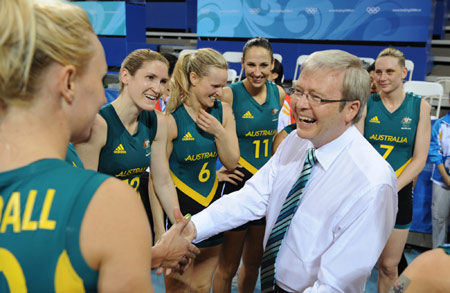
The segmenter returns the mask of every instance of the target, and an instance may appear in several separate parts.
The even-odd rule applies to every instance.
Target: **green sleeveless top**
[[[170,170],[173,181],[177,188],[185,194],[200,204],[206,207],[210,204],[216,192],[218,185],[218,181],[216,177],[216,164],[218,155],[216,146],[214,136],[201,130],[187,112],[183,104],[172,113],[176,122],[178,134],[176,138],[173,142],[173,149],[169,161]],[[206,110],[221,123],[223,119],[222,103],[217,100],[212,107]]]
[[[157,119],[155,111],[142,111],[138,118],[138,128],[136,133],[132,136],[125,128],[112,105],[110,104],[103,106],[99,113],[106,121],[108,126],[107,135],[107,141],[100,153],[98,171],[107,174],[114,176],[124,181],[130,185],[137,191],[139,190],[140,176],[150,165],[151,144],[156,135],[157,129]]]
[[[75,167],[84,168],[84,166],[73,144],[71,143],[69,143],[66,155],[65,161],[71,164]]]
[[[245,88],[242,81],[238,82],[230,85],[233,93],[233,104],[232,106],[236,121],[236,129],[239,142],[240,154],[239,164],[253,174],[265,164],[270,159],[273,137],[277,132],[279,110],[281,108],[278,88],[276,84],[266,80],[267,96],[266,101],[261,105],[251,96]]]
[[[396,173],[397,177],[400,175],[412,159],[417,127],[420,116],[420,111],[421,97],[408,92],[403,102],[399,108],[392,113],[387,110],[382,102],[378,93],[371,95],[367,103],[367,115],[365,119],[364,136],[387,161],[392,167]]]
[[[76,168],[63,161],[56,159],[44,159],[23,167],[9,171],[0,174],[0,292],[73,292],[96,291],[97,287],[98,272],[90,268],[83,258],[79,245],[79,238],[80,228],[86,209],[97,189],[109,176],[92,171]]]

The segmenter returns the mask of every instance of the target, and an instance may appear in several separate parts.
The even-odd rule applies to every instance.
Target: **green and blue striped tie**
[[[267,242],[262,261],[261,276],[261,289],[262,293],[274,291],[275,281],[275,261],[283,239],[285,234],[296,211],[302,197],[303,191],[307,183],[309,176],[316,161],[315,153],[315,149],[311,147],[308,152],[301,174],[291,189],[284,203]]]

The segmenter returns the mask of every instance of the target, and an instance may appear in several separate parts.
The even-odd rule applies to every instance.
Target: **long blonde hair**
[[[210,71],[210,67],[214,67],[227,70],[228,68],[228,64],[222,54],[215,50],[210,48],[197,49],[194,53],[188,53],[181,56],[176,63],[170,83],[170,90],[171,96],[167,105],[166,110],[167,113],[171,113],[181,104],[182,100],[189,96],[191,84],[190,83],[189,75],[192,71],[201,78],[207,76]]]
[[[19,101],[27,101],[32,99],[32,95],[40,85],[40,78],[45,70],[51,63],[56,62],[64,65],[71,64],[81,71],[85,62],[89,60],[93,53],[93,48],[88,33],[94,33],[87,15],[83,9],[67,2],[58,0],[0,0],[0,106],[5,107],[12,103]]]

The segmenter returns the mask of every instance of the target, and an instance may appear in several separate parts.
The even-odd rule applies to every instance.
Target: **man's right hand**
[[[174,215],[177,223],[171,227],[168,231],[164,233],[154,248],[154,254],[162,255],[162,261],[156,266],[158,267],[157,274],[163,273],[163,269],[166,269],[166,274],[170,274],[172,270],[182,273],[187,268],[192,258],[193,260],[201,251],[194,245],[190,242],[196,237],[196,232],[194,224],[190,222],[190,217],[183,217],[183,216],[178,208],[174,208]]]

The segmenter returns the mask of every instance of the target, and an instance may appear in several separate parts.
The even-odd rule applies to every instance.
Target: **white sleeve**
[[[195,226],[197,231],[197,236],[193,243],[199,242],[221,232],[227,231],[242,225],[250,221],[260,219],[266,215],[267,207],[272,188],[273,179],[276,173],[278,155],[275,155],[250,179],[245,183],[244,187],[237,191],[226,195],[216,201],[203,211],[195,215],[191,219]]]
[[[336,240],[324,254],[321,258],[321,264],[318,275],[318,278],[312,287],[308,288],[304,291],[308,293],[317,292],[363,292],[365,284],[394,227],[397,210],[397,192],[391,186],[385,185],[381,185],[375,190],[369,191],[377,195],[370,198],[366,197],[356,203],[339,224],[333,233]],[[363,201],[368,199],[369,203]]]

